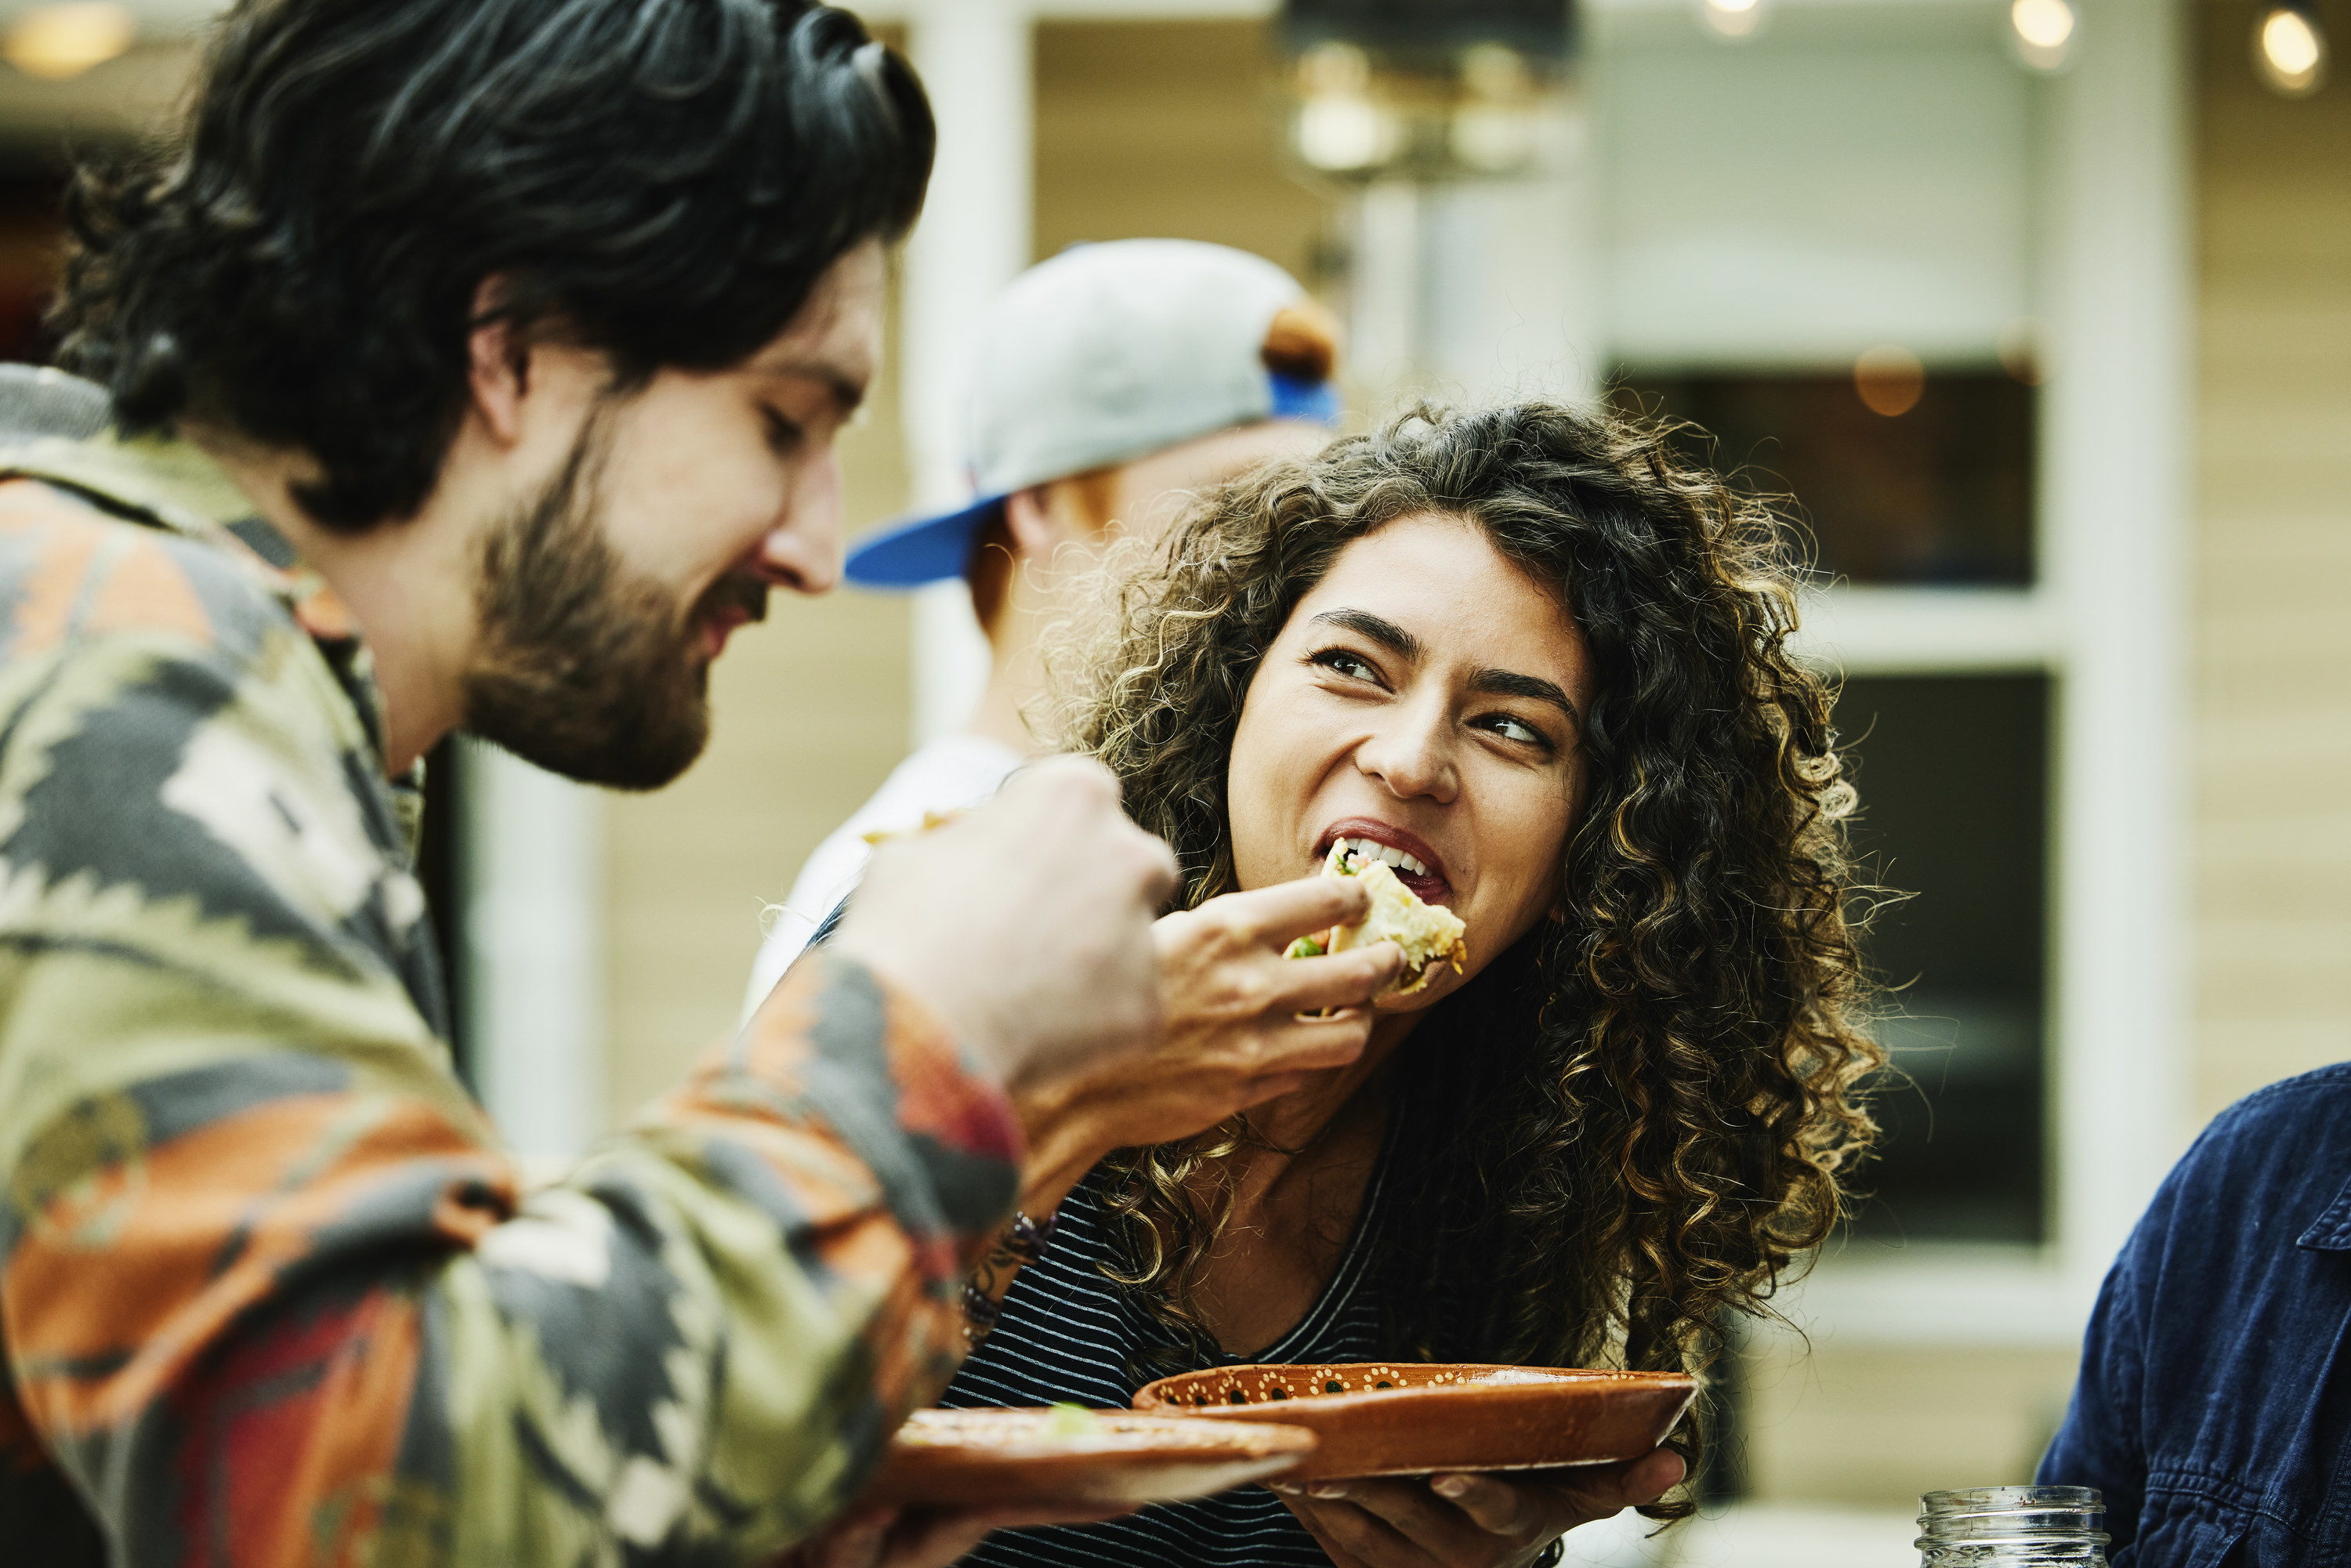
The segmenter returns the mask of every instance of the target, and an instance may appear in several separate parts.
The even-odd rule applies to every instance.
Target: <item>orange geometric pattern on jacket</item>
[[[19,1362],[24,1403],[46,1430],[78,1434],[121,1424],[155,1400],[236,1317],[276,1293],[283,1272],[310,1254],[312,1231],[355,1210],[372,1186],[428,1159],[445,1169],[444,1196],[434,1211],[453,1248],[471,1245],[513,1208],[516,1180],[505,1161],[474,1145],[434,1108],[416,1103],[370,1103],[346,1095],[306,1095],[278,1100],[200,1128],[145,1153],[141,1178],[103,1223],[101,1245],[83,1240],[92,1228],[72,1193],[55,1198],[31,1226],[0,1282],[0,1301]]]
[[[419,1349],[416,1303],[404,1292],[376,1291],[353,1302],[246,1339],[174,1395],[169,1414],[188,1434],[179,1451],[186,1504],[181,1519],[192,1545],[207,1540],[220,1547],[223,1564],[303,1564],[309,1568],[358,1568],[370,1563],[415,1383]],[[192,1551],[193,1563],[214,1560]]]

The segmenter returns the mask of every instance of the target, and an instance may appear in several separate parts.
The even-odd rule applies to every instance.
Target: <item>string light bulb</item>
[[[1294,126],[1295,145],[1301,157],[1312,167],[1336,173],[1373,167],[1393,153],[1399,129],[1371,98],[1372,66],[1363,49],[1344,43],[1327,43],[1304,55],[1297,66],[1301,98]]]
[[[2071,56],[2079,30],[2079,17],[2070,0],[2013,0],[2008,12],[2012,38],[2018,55],[2030,68],[2052,72],[2063,67]]]
[[[2306,97],[2323,85],[2329,61],[2325,32],[2309,0],[2286,0],[2268,6],[2256,24],[2252,43],[2252,57],[2257,72],[2274,91],[2290,98]]]
[[[25,74],[51,81],[70,78],[126,52],[137,39],[137,22],[126,6],[99,0],[77,0],[73,3],[39,5],[22,14],[8,29],[0,51]]]
[[[1729,39],[1745,39],[1758,32],[1763,19],[1764,8],[1762,0],[1703,0],[1701,15],[1708,27],[1718,35]]]

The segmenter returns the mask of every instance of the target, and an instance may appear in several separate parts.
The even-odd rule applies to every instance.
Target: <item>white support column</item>
[[[2043,507],[2046,571],[2068,633],[2060,695],[2057,833],[2058,1238],[2070,1296],[2083,1305],[2184,1140],[2189,996],[2185,932],[2187,617],[2182,595],[2189,475],[2191,317],[2182,16],[2178,0],[2088,0],[2079,68],[2053,85],[2052,230]]]
[[[988,303],[1031,259],[1033,195],[1033,84],[1031,10],[1026,0],[925,0],[908,7],[912,57],[925,83],[939,127],[939,152],[924,216],[906,250],[903,290],[904,406],[918,507],[953,506],[967,496],[965,410],[974,331]],[[914,739],[918,743],[957,729],[968,716],[987,682],[989,656],[960,582],[939,585],[918,593],[914,633]]]
[[[1381,181],[1366,186],[1352,198],[1353,251],[1349,273],[1351,376],[1372,401],[1373,413],[1383,413],[1397,395],[1425,377],[1423,192],[1419,186],[1405,181]]]
[[[1546,129],[1555,172],[1522,178],[1424,185],[1396,180],[1374,183],[1353,196],[1351,348],[1354,377],[1380,414],[1408,392],[1425,390],[1442,400],[1480,403],[1530,397],[1587,399],[1598,391],[1606,369],[1602,346],[1601,282],[1586,110],[1580,99],[1556,112]]]
[[[605,1130],[608,1091],[605,1052],[604,875],[605,811],[601,793],[540,770],[493,747],[468,739],[460,744],[463,882],[468,893],[462,933],[466,1029],[481,1099],[513,1148],[527,1156],[562,1157],[576,1155]]]
[[[1442,393],[1479,403],[1539,397],[1581,401],[1597,394],[1607,369],[1602,350],[1600,271],[1589,143],[1583,103],[1559,112],[1551,131],[1558,171],[1523,179],[1470,182],[1428,191],[1423,198],[1426,225],[1420,308],[1425,318],[1423,353]]]

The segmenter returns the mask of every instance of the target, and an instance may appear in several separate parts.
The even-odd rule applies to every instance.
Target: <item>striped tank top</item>
[[[1099,1266],[1114,1256],[1113,1221],[1105,1210],[1092,1174],[1063,1201],[1047,1253],[1015,1278],[994,1331],[971,1355],[939,1402],[947,1407],[1032,1406],[1066,1402],[1095,1408],[1126,1408],[1144,1382],[1179,1372],[1243,1363],[1237,1355],[1180,1365],[1145,1363],[1143,1353],[1165,1343],[1166,1333],[1102,1274]],[[1328,1568],[1329,1560],[1277,1495],[1257,1485],[1192,1501],[1162,1505],[1100,1524],[997,1532],[962,1562],[994,1568]],[[1376,1291],[1366,1279],[1383,1184],[1376,1166],[1350,1243],[1322,1295],[1295,1327],[1248,1361],[1289,1364],[1380,1359]]]

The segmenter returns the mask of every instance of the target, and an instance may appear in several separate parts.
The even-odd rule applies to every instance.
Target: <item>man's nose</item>
[[[813,597],[831,591],[841,580],[844,566],[843,507],[837,464],[831,450],[808,466],[787,496],[784,507],[760,542],[755,566],[760,577],[776,586]]]

